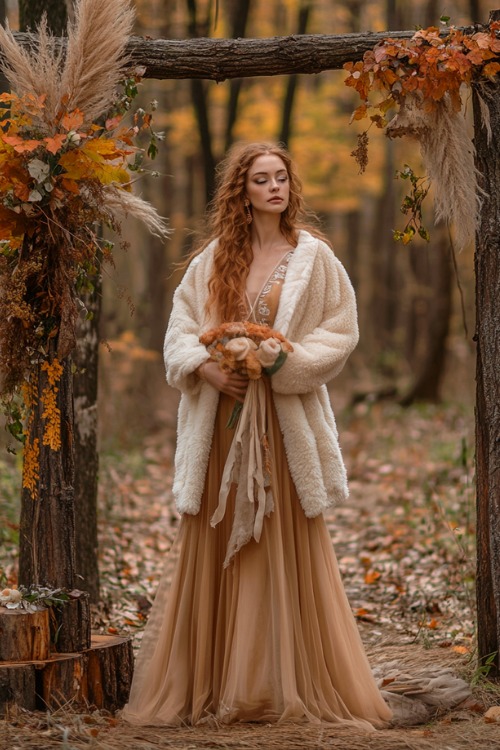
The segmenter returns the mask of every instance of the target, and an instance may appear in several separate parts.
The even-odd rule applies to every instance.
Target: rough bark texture
[[[494,677],[499,679],[500,625],[500,306],[500,235],[498,228],[500,213],[500,142],[498,136],[500,129],[500,81],[482,81],[474,87],[474,113],[476,164],[482,176],[481,183],[488,195],[484,201],[476,237],[475,269],[476,273],[476,315],[477,325],[475,338],[477,342],[476,400],[476,471],[477,493],[477,597],[478,619],[478,654],[480,662],[496,651]],[[489,141],[482,119],[478,98],[479,94],[488,106],[493,137]],[[495,11],[493,16],[500,18],[500,11]]]
[[[23,707],[27,710],[32,711],[37,708],[36,689],[36,672],[33,665],[19,664],[0,664],[0,717],[3,717],[10,705],[18,705]]]
[[[40,449],[39,461],[40,467],[40,477],[38,491],[33,498],[28,490],[23,489],[20,526],[19,582],[24,585],[38,584],[71,590],[75,587],[74,477],[73,432],[74,419],[73,410],[71,360],[68,356],[63,362],[64,370],[58,385],[57,405],[61,413],[61,450],[54,450],[43,444],[45,421],[42,416],[44,409],[42,394],[48,383],[47,374],[38,364],[35,374],[37,384],[38,402],[34,408],[35,415],[30,431],[30,443],[38,438]]]
[[[60,653],[79,652],[90,648],[91,642],[91,630],[89,596],[87,592],[77,591],[71,591],[70,600],[60,607],[52,609],[51,615],[52,645],[54,650]]]
[[[128,699],[133,670],[133,653],[130,639],[117,636],[95,636],[90,649],[78,654],[55,654],[44,660],[21,663],[0,662],[0,716],[7,712],[9,706],[13,704],[29,710],[56,709],[71,702],[74,707],[80,705],[86,709],[91,706],[109,711],[115,711],[123,707]]]
[[[389,37],[400,39],[413,37],[415,31],[386,31],[333,35],[312,35],[264,38],[260,39],[219,39],[201,38],[185,40],[165,39],[151,40],[132,36],[126,49],[135,65],[146,66],[145,77],[159,79],[208,79],[220,82],[226,79],[281,75],[299,73],[310,74],[319,73],[325,70],[340,69],[345,62],[361,60],[365,52],[371,49],[379,42]],[[28,46],[34,42],[29,34],[16,33],[15,37],[22,44]],[[472,33],[478,29],[471,27],[463,30]]]
[[[94,636],[91,649],[85,653],[85,689],[84,696],[92,705],[112,711],[122,708],[128,700],[134,665],[132,642],[130,638],[114,637],[110,641],[110,636]]]
[[[440,401],[440,391],[446,359],[446,343],[449,331],[452,308],[452,265],[450,261],[451,249],[447,227],[440,224],[434,232],[437,239],[436,246],[427,248],[417,247],[410,249],[412,267],[419,292],[415,295],[410,312],[410,328],[413,332],[414,348],[408,355],[414,371],[413,384],[399,402],[406,407],[416,401]]]
[[[97,447],[97,424],[98,420],[97,407],[99,339],[98,330],[101,302],[101,289],[100,274],[98,271],[94,280],[94,292],[85,299],[87,310],[93,315],[87,319],[81,318],[78,323],[76,348],[73,354],[75,373],[73,380],[75,419],[75,545],[77,586],[89,592],[91,602],[97,602],[99,597],[98,545],[97,524],[97,498],[99,459]]]
[[[61,36],[65,34],[68,19],[67,14],[67,8],[65,0],[19,0],[19,25],[21,29],[27,29],[34,30],[40,22],[43,13],[47,14],[49,27],[54,35]]]
[[[0,662],[17,662],[48,659],[50,652],[49,610],[45,609],[35,612],[26,612],[18,610],[10,610],[2,608],[0,612]]]

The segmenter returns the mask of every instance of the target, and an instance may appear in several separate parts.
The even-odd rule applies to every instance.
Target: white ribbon
[[[258,542],[261,536],[264,517],[273,511],[273,501],[271,489],[269,454],[266,431],[266,387],[261,378],[249,382],[243,406],[224,468],[219,495],[219,504],[210,521],[212,527],[216,526],[225,515],[228,496],[233,482],[237,484],[233,525],[224,563],[224,567],[228,566],[230,561],[237,551],[253,537]]]

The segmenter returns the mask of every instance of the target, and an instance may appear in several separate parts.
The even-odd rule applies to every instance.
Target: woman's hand
[[[240,402],[244,401],[245,396],[248,385],[248,378],[240,374],[233,372],[227,372],[221,369],[217,363],[209,360],[201,365],[197,370],[198,375],[209,383],[218,390],[227,395],[231,396]]]

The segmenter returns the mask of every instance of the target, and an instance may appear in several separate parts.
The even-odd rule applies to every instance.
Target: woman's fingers
[[[248,378],[238,373],[222,371],[216,362],[207,362],[203,369],[203,375],[209,383],[220,391],[235,398],[240,401],[244,400],[248,384]]]

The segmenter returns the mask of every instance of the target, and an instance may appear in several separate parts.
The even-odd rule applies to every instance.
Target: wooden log
[[[34,664],[17,664],[10,663],[6,664],[0,664],[0,717],[6,713],[11,705],[19,705],[30,711],[37,709],[36,692],[36,674]]]
[[[0,608],[0,662],[13,662],[42,661],[47,659],[50,654],[50,644],[49,609],[33,612],[27,612],[19,609],[13,610]]]
[[[361,60],[364,53],[386,38],[409,39],[415,34],[414,30],[400,31],[368,32],[337,35],[294,35],[285,37],[228,39],[218,38],[172,39],[147,39],[131,36],[126,50],[134,65],[145,66],[145,78],[166,79],[208,79],[220,82],[227,79],[294,74],[314,74],[326,70],[341,69],[345,62]],[[14,36],[21,45],[31,49],[35,42],[32,34],[15,32]],[[471,34],[484,28],[478,25],[460,28],[465,33]],[[440,33],[445,36],[449,29],[443,28]],[[61,44],[64,48],[64,39]]]
[[[83,654],[59,654],[53,656],[43,665],[38,678],[37,703],[39,708],[55,710],[70,702],[75,705],[82,703],[82,684],[85,679],[84,671],[85,667]]]
[[[89,704],[113,712],[123,707],[128,700],[133,670],[133,655],[131,639],[126,636],[93,636],[91,647],[81,653],[63,654],[53,654],[44,661],[32,661],[20,663],[8,662],[0,662],[0,717],[13,704],[32,710],[56,709],[68,703],[76,706]]]
[[[53,649],[59,653],[77,653],[90,648],[91,642],[89,593],[75,590],[69,593],[70,599],[59,607],[53,607],[51,617],[52,639]]]
[[[128,700],[133,672],[133,652],[131,639],[126,637],[98,635],[92,637],[92,647],[85,654],[87,662],[85,673],[86,678],[85,695],[87,702],[99,708],[104,708],[110,711],[115,711],[123,707]]]

